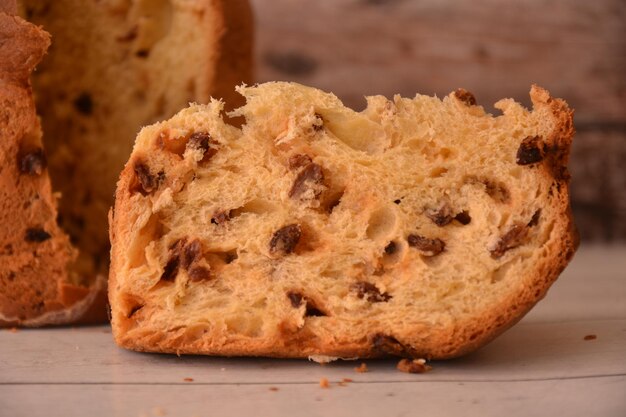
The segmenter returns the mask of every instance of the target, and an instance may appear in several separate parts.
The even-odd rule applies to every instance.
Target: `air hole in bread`
[[[228,333],[233,334],[237,334],[249,337],[259,337],[262,333],[263,320],[259,315],[252,313],[247,313],[245,314],[240,314],[236,316],[227,318],[224,322],[226,326]]]
[[[238,254],[236,249],[231,250],[221,251],[207,251],[204,255],[208,262],[210,266],[210,270],[218,274],[225,266],[234,263],[238,258]]]
[[[402,259],[406,250],[407,246],[405,242],[401,241],[394,241],[396,240],[390,242],[385,246],[382,257],[382,263],[383,267],[387,268],[399,263]]]
[[[469,212],[464,210],[457,214],[454,218],[454,219],[462,225],[468,225],[471,221],[471,217],[469,213]]]
[[[246,214],[254,214],[258,215],[269,214],[274,213],[279,207],[274,203],[266,200],[260,199],[254,199],[249,201],[242,206],[238,208],[234,209],[230,211],[230,219]]]
[[[536,226],[539,222],[541,217],[541,209],[537,209],[534,213],[530,220],[527,224],[528,227],[532,227]]]
[[[382,153],[389,146],[389,141],[384,130],[381,125],[360,114],[349,109],[343,110],[325,109],[318,112],[323,117],[325,129],[332,133],[337,139],[353,149],[364,152],[371,155]]]
[[[301,304],[305,304],[305,310],[304,317],[323,317],[328,315],[323,310],[318,307],[317,303],[309,298],[298,291],[289,291],[286,295],[293,308],[300,308]]]
[[[131,318],[140,310],[145,306],[142,304],[138,304],[130,310],[127,316],[127,318]]]
[[[455,152],[449,148],[445,147],[438,147],[431,142],[421,142],[419,149],[423,155],[428,161],[432,161],[439,160],[443,161],[447,160],[451,158],[455,155]]]
[[[120,295],[121,305],[121,311],[125,312],[123,313],[125,318],[130,319],[137,315],[140,310],[144,307],[145,303],[141,298],[133,294],[125,293]]]
[[[385,206],[374,211],[370,217],[366,233],[368,238],[375,241],[385,240],[390,237],[396,229],[397,219],[395,211],[390,208]]]
[[[300,238],[294,250],[295,254],[299,255],[307,252],[314,251],[318,247],[320,243],[319,239],[318,234],[315,229],[306,223],[300,223]]]
[[[324,193],[324,198],[321,206],[326,213],[331,214],[335,209],[340,204],[345,192],[345,189],[339,189],[341,190],[331,191]]]
[[[160,132],[156,138],[155,143],[158,149],[164,150],[170,153],[179,156],[181,159],[185,151],[187,145],[188,137],[184,135],[178,136],[172,136],[172,135],[169,129],[167,129]]]

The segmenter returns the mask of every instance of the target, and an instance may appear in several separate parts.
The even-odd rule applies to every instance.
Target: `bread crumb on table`
[[[359,373],[364,373],[369,371],[367,366],[366,363],[361,363],[360,366],[354,368],[355,371]]]
[[[403,372],[410,373],[424,373],[432,370],[432,367],[426,364],[426,359],[401,359],[397,365],[397,369]]]
[[[583,340],[584,339],[586,341],[593,340],[597,339],[597,335],[593,334],[591,334],[584,336]]]
[[[275,391],[273,392],[279,391],[279,388],[277,387],[272,387],[274,386],[270,387],[269,388],[270,391]]]
[[[321,388],[329,388],[330,386],[329,382],[327,378],[321,378],[319,384]]]
[[[187,377],[183,379],[185,380],[183,381],[188,382],[193,382],[194,380],[193,378]]]

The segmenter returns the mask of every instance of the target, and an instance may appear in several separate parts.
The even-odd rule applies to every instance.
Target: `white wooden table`
[[[465,358],[433,363],[434,369],[427,374],[406,374],[395,370],[396,360],[367,361],[368,373],[356,373],[353,368],[361,362],[340,362],[323,366],[302,360],[232,359],[203,357],[182,357],[128,352],[114,346],[108,326],[10,331],[0,330],[0,417],[75,416],[288,416],[452,416],[626,416],[626,247],[617,247],[583,247],[545,299],[523,321],[486,347]],[[330,388],[322,388],[319,383],[323,377],[329,380]],[[596,335],[597,339],[585,340],[586,335]],[[353,381],[339,384],[346,377]]]

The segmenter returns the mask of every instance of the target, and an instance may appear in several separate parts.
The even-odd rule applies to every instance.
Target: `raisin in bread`
[[[67,236],[57,224],[57,196],[52,191],[41,140],[41,127],[37,117],[29,79],[30,74],[45,53],[50,43],[49,34],[14,15],[16,6],[3,1],[0,5],[0,293],[0,325],[37,325],[47,323],[88,322],[98,318],[98,311],[104,311],[106,282],[103,277],[90,287],[75,285],[69,270],[77,255]]]
[[[48,161],[54,189],[60,191],[62,196],[59,202],[59,221],[79,250],[76,272],[87,286],[98,275],[108,275],[109,244],[107,226],[107,213],[112,204],[117,178],[129,156],[135,137],[142,126],[171,116],[190,102],[208,102],[211,95],[232,101],[235,85],[251,78],[251,44],[252,32],[251,13],[246,0],[145,1],[141,0],[20,0],[22,11],[29,21],[42,26],[52,34],[52,48],[34,75],[33,81],[38,111],[41,116]]]
[[[436,358],[451,358],[476,349],[516,322],[543,296],[574,254],[578,242],[569,208],[567,161],[573,132],[572,113],[565,102],[536,86],[531,89],[532,111],[507,98],[494,105],[504,113],[496,118],[486,113],[469,92],[460,89],[443,99],[418,95],[412,98],[368,96],[366,109],[360,113],[347,108],[332,94],[288,82],[238,88],[248,102],[233,113],[247,119],[241,130],[223,123],[221,102],[190,106],[169,120],[142,129],[118,183],[114,210],[110,216],[112,251],[109,291],[114,337],[120,346],[141,351],[223,355],[256,355],[286,357],[373,357],[385,355]]]

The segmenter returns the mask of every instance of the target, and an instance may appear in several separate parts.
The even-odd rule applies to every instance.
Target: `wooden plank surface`
[[[553,416],[558,412],[570,416],[619,416],[626,412],[626,315],[626,246],[596,246],[582,248],[563,275],[540,304],[516,326],[484,348],[464,358],[433,362],[432,372],[416,375],[397,372],[394,360],[367,360],[368,373],[357,373],[353,368],[361,362],[342,361],[322,366],[308,361],[247,358],[223,358],[146,354],[127,351],[114,346],[108,326],[10,331],[0,331],[0,416],[194,416],[217,415],[333,416],[352,415],[372,416],[437,415],[496,416]],[[326,390],[318,386],[323,377],[331,382]],[[345,377],[353,381],[341,383]],[[584,340],[593,334],[596,339]]]
[[[575,110],[576,135],[570,165],[572,173],[572,203],[583,241],[626,241],[626,135],[626,0],[528,0],[517,2],[497,0],[251,0],[257,20],[256,41],[257,80],[262,81],[279,80],[296,81],[333,92],[348,105],[356,109],[364,108],[364,95],[382,94],[389,97],[396,93],[411,97],[416,93],[445,95],[460,86],[472,91],[487,111],[494,111],[492,104],[502,97],[512,97],[528,105],[528,92],[531,84],[536,83],[549,89],[554,96],[565,98]]]

